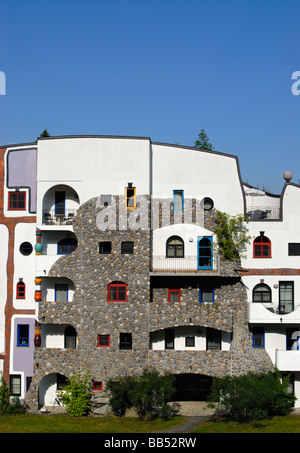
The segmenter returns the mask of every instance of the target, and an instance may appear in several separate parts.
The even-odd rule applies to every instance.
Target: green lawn
[[[167,430],[171,427],[181,424],[186,419],[183,417],[175,417],[167,421],[159,419],[149,422],[144,422],[135,417],[124,417],[120,418],[114,417],[103,418],[97,417],[71,417],[67,415],[37,415],[26,414],[22,415],[0,415],[0,433],[144,433]]]
[[[197,430],[193,431],[193,433],[300,433],[300,416],[289,415],[284,417],[274,417],[271,419],[266,419],[246,424],[239,424],[239,423],[220,418],[216,418],[201,424]]]

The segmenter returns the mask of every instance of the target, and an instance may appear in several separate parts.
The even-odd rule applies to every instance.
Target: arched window
[[[108,285],[108,302],[126,302],[127,300],[127,285],[124,283],[119,281],[115,281]]]
[[[19,299],[25,299],[25,291],[26,287],[24,282],[23,281],[19,281],[17,284],[16,289],[16,298]]]
[[[254,240],[253,245],[253,257],[256,258],[270,258],[271,256],[271,241],[262,233]]]
[[[74,327],[72,326],[67,326],[64,332],[64,347],[66,348],[70,348],[75,349],[76,347],[76,331]]]
[[[77,246],[77,240],[73,238],[65,238],[61,240],[60,240],[57,245],[57,254],[69,254],[75,250]]]
[[[172,236],[167,240],[166,247],[166,257],[169,258],[183,258],[184,256],[184,242],[181,237],[177,236]]]
[[[257,284],[253,289],[253,294],[252,298],[253,302],[270,302],[272,301],[271,294],[271,289],[268,285],[264,284]]]

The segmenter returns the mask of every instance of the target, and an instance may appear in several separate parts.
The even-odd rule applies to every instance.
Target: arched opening
[[[166,247],[166,257],[169,258],[183,258],[184,256],[184,242],[181,237],[177,236],[172,236],[167,240]]]
[[[212,241],[212,237],[202,237],[204,238],[199,238],[198,243],[198,269],[212,269],[212,260],[213,254]]]
[[[39,407],[49,406],[53,407],[54,406],[59,406],[60,402],[57,399],[57,392],[61,390],[67,384],[67,379],[65,375],[58,373],[52,373],[43,377],[39,385]]]
[[[71,187],[67,185],[56,185],[49,189],[45,194],[43,198],[43,224],[52,224],[56,225],[65,224],[65,225],[72,224],[75,215],[80,204],[78,195],[76,191]]]

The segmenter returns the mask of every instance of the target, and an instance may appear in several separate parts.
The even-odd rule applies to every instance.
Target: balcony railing
[[[218,256],[207,257],[187,256],[180,258],[168,258],[163,255],[154,255],[152,258],[152,271],[155,272],[217,272],[219,267],[219,261]]]
[[[59,211],[55,211],[55,209],[49,209],[43,211],[43,224],[48,225],[72,225],[74,217],[77,211],[76,209],[66,209]]]
[[[266,206],[248,206],[246,210],[246,215],[248,220],[278,220],[280,217],[280,208],[278,207]]]

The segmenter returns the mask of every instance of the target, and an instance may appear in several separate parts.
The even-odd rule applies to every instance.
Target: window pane
[[[174,191],[174,210],[177,211],[182,211],[183,209],[183,191]]]
[[[201,291],[201,301],[212,302],[213,302],[213,290],[205,290]]]
[[[109,291],[109,300],[114,301],[118,300],[117,299],[117,287],[115,286],[110,286]]]
[[[170,302],[180,302],[180,290],[170,290],[169,293],[169,298]]]

